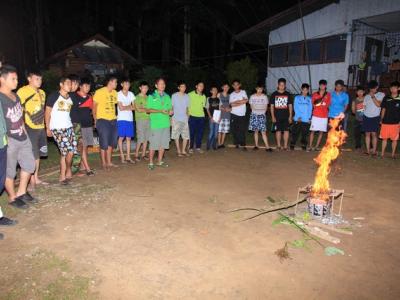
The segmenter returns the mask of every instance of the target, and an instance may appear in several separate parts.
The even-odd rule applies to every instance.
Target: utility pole
[[[311,73],[311,69],[309,61],[309,56],[307,40],[306,35],[304,21],[301,4],[301,0],[298,0],[299,8],[300,15],[302,24],[303,34],[305,49],[306,61],[308,69],[308,74],[309,80],[310,90],[312,93],[312,88]]]

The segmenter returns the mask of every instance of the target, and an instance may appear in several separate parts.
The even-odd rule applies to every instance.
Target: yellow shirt
[[[93,99],[96,104],[97,104],[97,108],[96,115],[97,119],[114,120],[116,119],[116,113],[115,106],[117,103],[117,92],[114,90],[110,92],[108,90],[106,87],[105,87],[98,89],[95,93]]]
[[[46,95],[44,91],[40,89],[36,90],[30,86],[27,85],[20,88],[17,92],[17,94],[21,100],[21,104],[24,108],[25,114],[25,124],[29,127],[33,129],[44,129],[44,120],[39,124],[34,124],[31,119],[30,115],[34,114],[41,110],[44,110],[45,104]]]

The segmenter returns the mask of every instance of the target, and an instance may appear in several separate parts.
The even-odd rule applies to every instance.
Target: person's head
[[[108,75],[105,80],[105,85],[107,88],[107,89],[111,91],[111,90],[115,90],[117,87],[117,77],[114,75]]]
[[[91,86],[91,81],[87,78],[82,78],[82,79],[79,86],[79,91],[85,95],[86,95],[90,92]]]
[[[212,84],[210,91],[211,96],[214,98],[216,98],[218,94],[218,90],[217,86],[213,85]]]
[[[279,78],[278,81],[278,86],[277,84],[278,91],[282,91],[281,92],[286,90],[286,79],[284,78]]]
[[[364,97],[365,94],[365,90],[364,86],[363,86],[360,85],[356,87],[356,95],[359,99],[360,98]]]
[[[327,87],[327,81],[325,79],[321,79],[319,82],[319,90],[321,91],[325,91]]]
[[[228,93],[230,88],[229,83],[225,82],[226,83],[223,83],[222,87],[221,85],[222,90],[224,93]]]
[[[309,88],[310,88],[309,84],[305,83],[304,82],[301,86],[301,91],[303,95],[307,95],[309,92]]]
[[[159,93],[160,91],[161,93],[165,91],[166,86],[166,82],[164,78],[162,77],[160,77],[156,79],[155,83],[155,87]]]
[[[70,78],[68,77],[61,77],[59,81],[60,93],[68,93],[72,91],[72,82]]]
[[[78,90],[80,83],[80,77],[75,74],[71,74],[69,75],[68,76],[69,80],[70,78],[71,84],[71,92],[76,92]]]
[[[255,88],[257,94],[259,94],[263,93],[264,89],[264,87],[263,83],[259,82],[258,82]]]
[[[236,79],[235,78],[232,82],[232,87],[236,92],[240,90],[241,86],[241,84],[240,80]]]
[[[200,80],[198,80],[195,85],[196,92],[200,94],[202,94],[204,90],[204,82]]]
[[[129,91],[130,87],[130,83],[129,78],[125,77],[121,79],[120,84],[123,91]]]
[[[27,73],[27,80],[29,85],[35,89],[39,89],[41,87],[42,83],[42,74],[37,70],[29,70]]]
[[[140,92],[142,95],[146,95],[149,89],[149,84],[145,81],[141,81],[139,84],[139,88]]]
[[[339,93],[339,92],[343,91],[344,87],[344,81],[339,79],[340,80],[336,80],[335,83],[335,91]]]
[[[16,89],[18,84],[18,77],[16,68],[10,65],[3,65],[0,69],[0,87],[3,88],[3,87],[11,91]]]
[[[183,81],[179,81],[177,84],[177,88],[180,93],[185,93],[186,89],[186,83]]]
[[[378,89],[379,85],[377,81],[375,80],[371,80],[368,84],[368,88],[370,93],[376,93]]]
[[[390,87],[391,96],[392,95],[397,96],[399,93],[400,83],[397,81],[393,81],[395,82],[391,82]]]

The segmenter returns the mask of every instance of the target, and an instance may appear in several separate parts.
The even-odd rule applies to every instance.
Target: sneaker
[[[153,164],[148,164],[148,169],[150,170],[154,170],[155,169],[155,165]]]
[[[38,201],[39,200],[33,197],[33,196],[28,193],[30,192],[26,192],[26,193],[20,196],[19,196],[24,202],[33,203],[37,203]]]
[[[1,217],[0,220],[0,225],[3,226],[12,226],[17,224],[18,222],[15,220],[10,219],[6,217]]]
[[[22,209],[26,209],[30,206],[28,204],[23,201],[23,200],[19,198],[21,197],[17,197],[13,200],[15,201],[9,202],[9,206],[10,205],[16,208]]]
[[[205,152],[200,148],[197,148],[196,151],[201,154]]]

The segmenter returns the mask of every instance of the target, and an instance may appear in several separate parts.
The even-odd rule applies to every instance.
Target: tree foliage
[[[226,74],[228,81],[231,82],[235,79],[239,79],[241,82],[243,90],[244,88],[249,94],[253,91],[257,83],[258,74],[258,70],[256,65],[252,63],[249,57],[229,63],[227,67]]]

